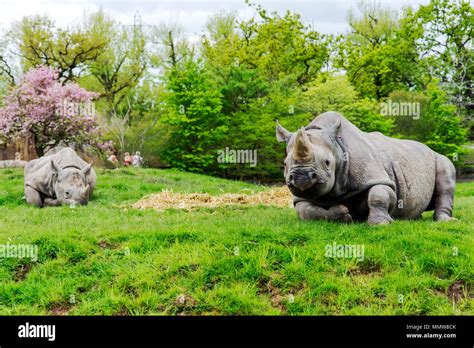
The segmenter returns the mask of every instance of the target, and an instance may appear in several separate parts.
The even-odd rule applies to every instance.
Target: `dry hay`
[[[214,208],[229,205],[263,205],[281,207],[292,207],[292,197],[287,187],[283,186],[282,187],[274,188],[260,192],[255,193],[250,190],[243,190],[238,193],[230,193],[214,196],[204,193],[192,193],[188,194],[178,193],[169,190],[165,190],[159,193],[145,197],[133,205],[133,208],[143,209],[150,208],[158,210],[163,210],[171,208],[178,209],[191,209],[199,207],[203,207]]]

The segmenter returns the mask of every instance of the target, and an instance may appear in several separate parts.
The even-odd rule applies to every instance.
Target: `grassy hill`
[[[141,314],[189,315],[272,314],[310,315],[474,314],[474,183],[460,183],[457,188],[454,214],[460,221],[445,223],[434,223],[429,212],[419,221],[398,221],[388,226],[370,227],[366,224],[345,225],[328,222],[305,222],[298,220],[293,209],[263,206],[243,207],[202,208],[191,211],[169,210],[162,212],[132,209],[131,205],[144,196],[167,188],[179,192],[205,192],[214,195],[246,189],[261,192],[265,187],[169,170],[142,169],[98,170],[98,185],[92,201],[85,207],[34,208],[26,205],[23,197],[23,176],[21,170],[0,169],[0,244],[35,244],[40,249],[37,263],[28,259],[0,258],[0,314],[136,315]],[[325,256],[325,245],[340,244],[364,245],[365,256],[363,262],[352,258],[329,258]]]

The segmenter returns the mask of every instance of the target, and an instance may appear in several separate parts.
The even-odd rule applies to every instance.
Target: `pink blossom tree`
[[[85,90],[75,83],[61,84],[58,72],[50,67],[41,66],[28,71],[16,87],[5,97],[4,105],[0,110],[0,139],[4,142],[11,142],[20,137],[33,137],[38,155],[42,155],[46,147],[58,145],[61,141],[67,144],[88,145],[97,145],[100,133],[96,114],[92,102],[96,94]]]

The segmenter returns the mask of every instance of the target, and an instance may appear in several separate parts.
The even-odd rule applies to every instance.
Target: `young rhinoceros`
[[[87,163],[79,157],[73,149],[69,148],[64,148],[54,154],[36,159],[31,161],[26,164],[24,172],[24,184],[26,200],[28,204],[40,207],[45,206],[70,205],[75,204],[87,205],[96,183],[96,175],[91,164]]]
[[[434,220],[452,220],[453,199],[455,184],[455,168],[448,158],[433,151],[423,144],[415,141],[394,139],[377,132],[366,133],[360,130],[337,112],[327,112],[318,116],[307,126],[299,130],[296,134],[290,132],[277,123],[276,136],[278,141],[287,143],[287,156],[285,162],[285,180],[294,197],[294,206],[300,218],[304,220],[316,219],[349,222],[353,220],[366,221],[370,224],[383,224],[392,222],[393,218],[408,219],[418,219],[424,211],[434,210]]]

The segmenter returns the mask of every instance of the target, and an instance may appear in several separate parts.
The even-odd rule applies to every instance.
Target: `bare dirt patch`
[[[282,294],[281,290],[276,286],[271,279],[265,278],[261,278],[257,284],[258,289],[258,293],[262,295],[268,295],[270,298],[270,302],[272,306],[280,310],[284,313],[286,313],[286,308],[285,304],[286,296]]]
[[[112,314],[112,316],[130,316],[130,313],[128,309],[124,307],[121,307],[121,308]]]
[[[109,242],[109,241],[103,239],[98,242],[98,244],[99,248],[104,249],[115,249],[119,246],[117,244]]]
[[[168,190],[145,197],[133,205],[134,208],[143,209],[152,208],[160,211],[171,208],[174,209],[183,209],[190,210],[194,208],[202,207],[215,208],[228,205],[263,205],[281,207],[292,207],[292,198],[291,194],[287,188],[283,186],[282,187],[274,188],[264,191],[255,193],[251,191],[242,191],[239,193],[231,193],[214,196],[204,193],[191,193],[189,194],[177,193]]]
[[[382,272],[382,270],[381,265],[373,261],[369,260],[365,261],[358,264],[354,267],[348,270],[348,274],[352,276],[367,275],[374,274],[378,274]]]
[[[55,307],[57,308],[52,308],[50,312],[51,312],[51,315],[56,316],[64,316],[68,315],[69,311],[69,308],[65,307]]]
[[[174,304],[177,309],[176,315],[180,316],[184,316],[193,315],[191,314],[191,310],[195,307],[197,302],[192,296],[185,294],[181,294],[176,297]]]
[[[457,303],[464,299],[468,297],[468,287],[466,283],[462,281],[456,281],[448,287],[447,294],[448,298],[455,303]]]
[[[99,243],[99,247],[102,249],[104,249],[108,247],[109,246],[108,244],[105,240],[101,240]]]
[[[181,295],[178,295],[175,301],[175,305],[180,308],[183,308],[192,307],[196,305],[196,300],[192,297],[188,295],[184,294],[179,294]]]
[[[24,280],[31,269],[32,266],[29,264],[20,264],[22,265],[18,265],[15,269],[15,272],[13,278],[16,282]]]
[[[61,300],[63,301],[57,301],[49,304],[49,314],[55,316],[67,316],[73,307],[72,303],[65,300]]]

